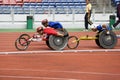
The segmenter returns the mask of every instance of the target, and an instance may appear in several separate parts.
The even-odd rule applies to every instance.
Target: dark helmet
[[[49,20],[46,19],[42,20],[42,25],[44,25],[45,24],[49,22],[47,21]]]
[[[41,26],[37,28],[36,31],[39,32],[43,30],[43,26],[42,28]]]

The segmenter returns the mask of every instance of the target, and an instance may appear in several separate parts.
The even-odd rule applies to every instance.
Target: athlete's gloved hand
[[[69,35],[70,34],[65,34],[64,37],[68,37]]]
[[[110,34],[110,31],[106,31],[106,34]]]

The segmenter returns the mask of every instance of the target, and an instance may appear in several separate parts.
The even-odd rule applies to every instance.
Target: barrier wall
[[[76,15],[72,14],[54,14],[56,15],[50,14],[43,14],[39,15],[35,14],[34,16],[33,14],[34,20],[33,28],[35,28],[41,25],[41,20],[46,19],[48,19],[50,21],[58,21],[62,23],[65,28],[84,28],[84,14],[74,14]],[[27,15],[28,16],[30,15],[20,14],[13,15],[11,14],[12,15],[7,14],[4,14],[0,15],[0,29],[25,29],[26,27],[27,21],[26,23],[27,19]],[[94,23],[98,24],[109,23],[109,16],[114,14],[92,14],[91,19]]]

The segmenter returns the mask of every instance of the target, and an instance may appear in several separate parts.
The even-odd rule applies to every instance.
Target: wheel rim
[[[101,47],[102,45],[102,48],[110,49],[115,47],[115,46],[117,42],[117,38],[115,33],[111,31],[110,30],[110,34],[106,34],[106,31],[102,31],[99,35],[99,42]]]
[[[66,37],[62,37],[58,36],[50,35],[48,41],[49,39],[48,44],[49,42],[49,47],[54,50],[60,50],[64,49],[67,45],[68,38]]]
[[[114,37],[110,35],[105,35],[103,39],[102,40],[104,44],[105,45],[109,46],[113,44],[114,42]]]
[[[68,44],[67,45],[69,49],[74,49],[78,47],[79,43],[79,41],[76,41],[79,39],[75,36],[70,36],[68,39]]]
[[[15,41],[15,45],[16,49],[21,50],[26,50],[28,47],[29,43],[20,44],[23,42],[20,42],[19,38]],[[20,39],[23,40],[26,42],[26,39],[24,38]]]
[[[62,37],[55,37],[53,42],[54,42],[55,45],[58,46],[62,45],[63,41],[64,42]]]

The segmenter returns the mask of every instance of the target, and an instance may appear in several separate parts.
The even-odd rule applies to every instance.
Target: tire
[[[110,34],[106,34],[106,33],[105,29],[104,31],[100,32],[99,37],[99,42],[101,47],[106,49],[110,49],[114,48],[117,43],[117,39],[116,34],[112,31],[110,31]]]
[[[62,37],[58,36],[50,35],[48,41],[46,42],[49,48],[53,49],[54,50],[62,50],[67,46],[68,38],[66,37]]]
[[[19,38],[21,38],[30,39],[31,37],[27,34],[22,34],[22,36],[21,34]]]
[[[22,34],[21,36],[20,34],[19,40],[22,39],[23,38],[27,40],[29,40],[31,37],[27,34]],[[28,41],[28,44],[30,44],[30,41]],[[19,42],[20,42],[21,41],[19,41]]]
[[[15,46],[17,50],[23,51],[27,49],[30,43],[30,41],[28,41],[30,38],[31,37],[27,34],[23,34],[18,37],[20,38],[17,38],[15,42]],[[24,44],[23,45],[23,43],[24,43]]]
[[[68,39],[68,35],[69,37],[67,30],[65,29],[55,29],[60,33],[65,35],[67,35],[63,37],[61,36],[49,35],[48,37],[48,41],[47,39],[46,44],[50,49],[55,50],[63,50],[67,45]]]
[[[46,42],[46,45],[51,49],[52,49],[49,43],[49,39],[48,41],[49,37],[48,35]]]
[[[23,51],[27,49],[30,43],[24,38],[20,37],[22,38],[17,38],[15,42],[15,46],[17,50]],[[25,44],[22,44],[23,43]]]
[[[99,38],[99,33],[96,35],[97,39],[95,39],[95,41],[96,45],[100,47],[101,48],[103,47],[100,45]]]
[[[79,43],[79,41],[76,41],[79,39],[75,36],[71,36],[68,38],[68,42],[67,47],[70,49],[74,49],[78,47]]]
[[[47,39],[46,44],[50,49],[52,49],[49,44],[49,41]]]

